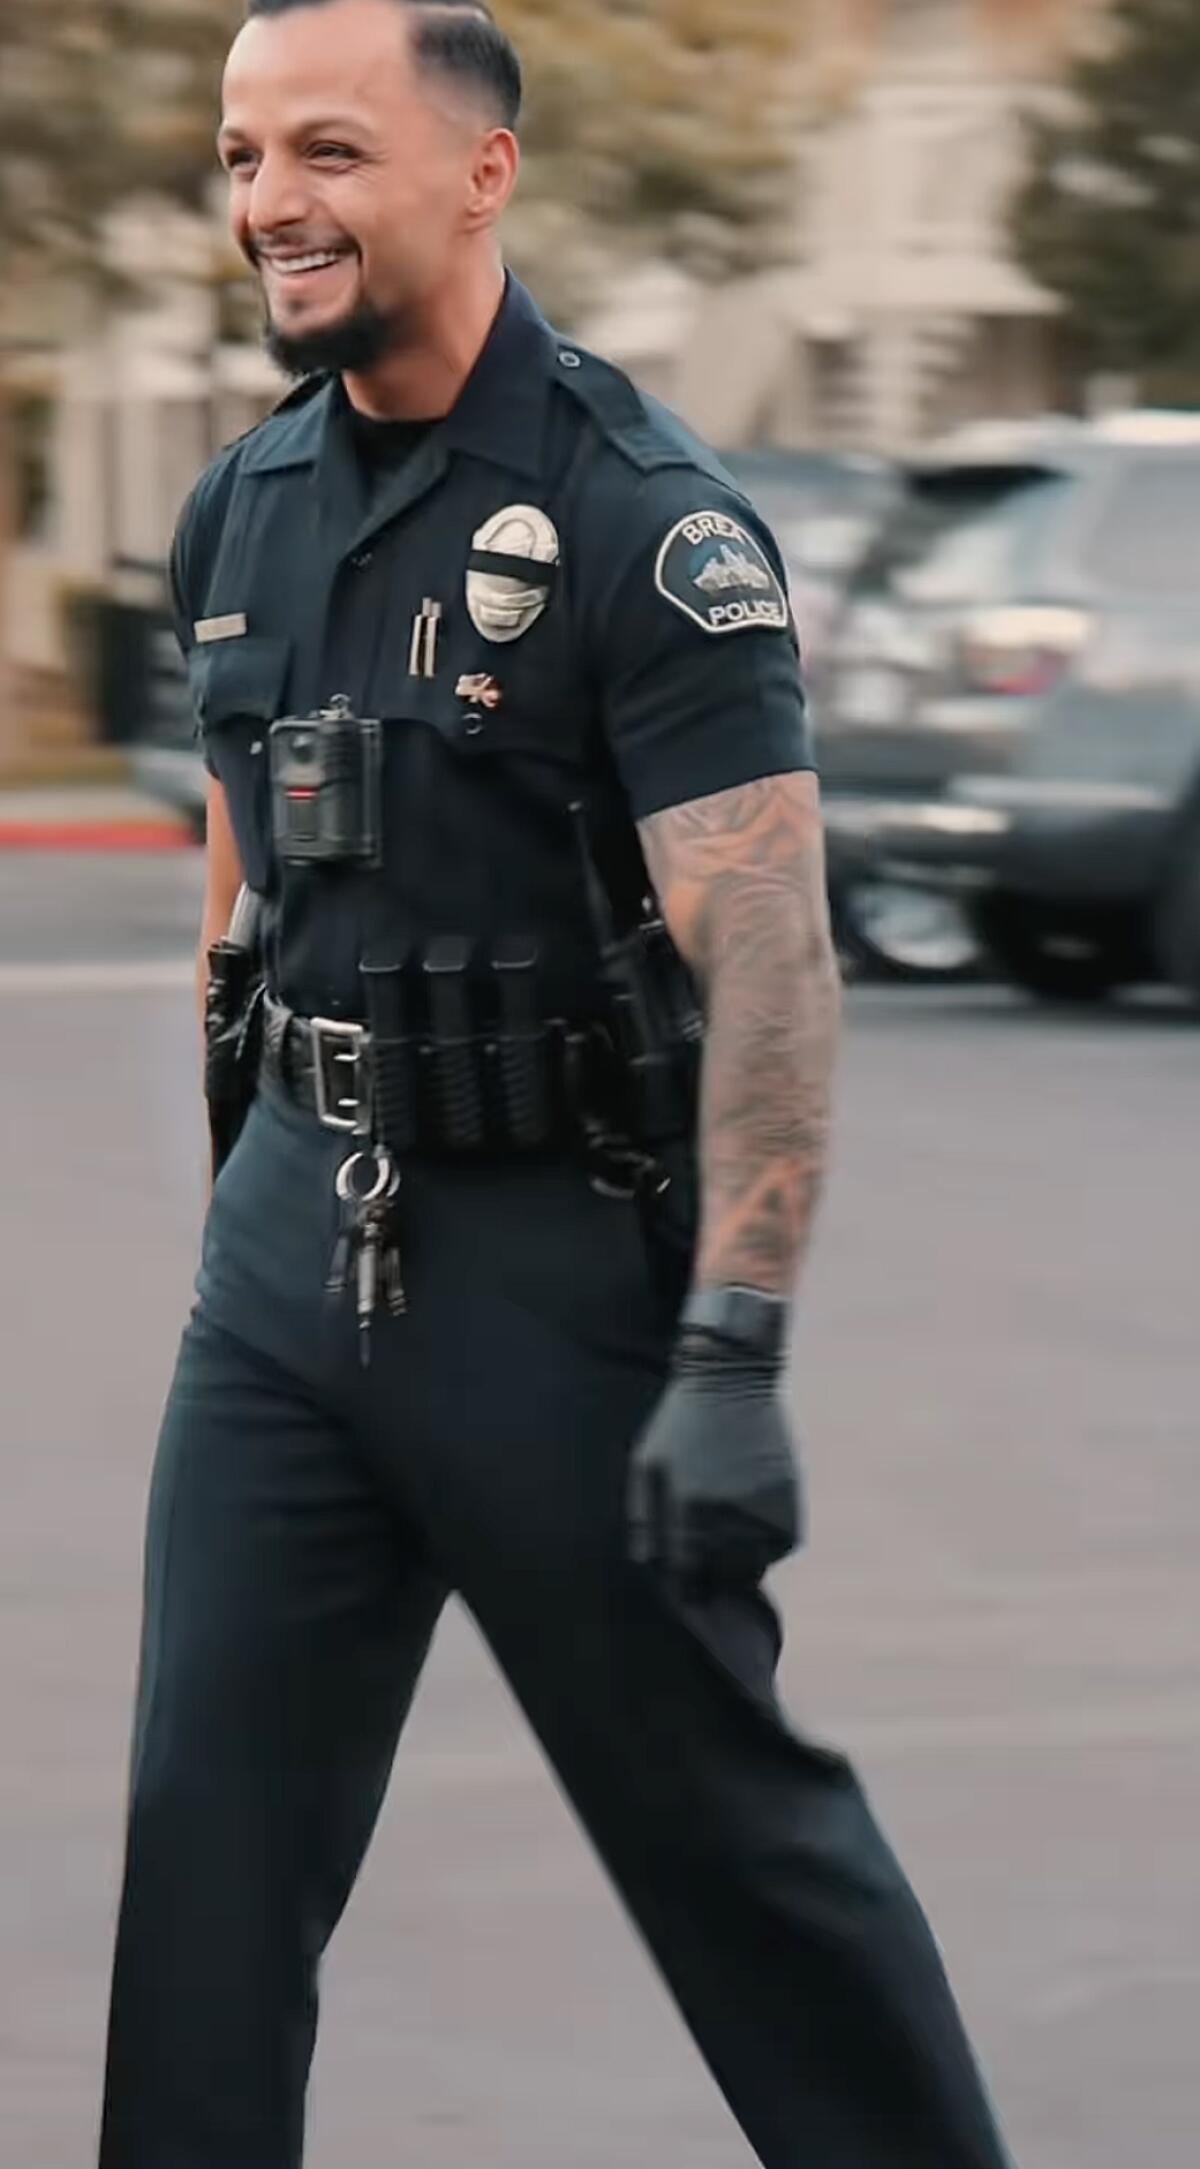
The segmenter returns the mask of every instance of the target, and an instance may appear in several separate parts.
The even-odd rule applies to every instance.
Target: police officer
[[[791,1295],[822,1175],[837,1009],[812,758],[780,561],[772,538],[712,455],[614,369],[557,338],[501,263],[495,229],[516,177],[519,66],[478,0],[258,0],[229,57],[220,141],[236,238],[260,277],[273,349],[302,382],[283,408],[208,468],[182,514],[171,567],[178,621],[210,774],[206,955],[244,882],[263,899],[261,1069],[250,1115],[218,1178],[152,1485],[127,1858],[111,2007],[102,2169],[297,2169],[321,1958],[359,1870],[440,1607],[457,1590],[481,1627],[755,2151],[774,2169],[997,2169],[1004,2156],[930,1933],[844,1759],[797,1736],[776,1700],[777,1622],[759,1584],[800,1538],[799,1484],[780,1395]]]

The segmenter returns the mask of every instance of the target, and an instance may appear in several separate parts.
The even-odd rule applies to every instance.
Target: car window
[[[806,516],[779,517],[775,528],[781,547],[789,561],[803,572],[837,577],[849,571],[862,555],[876,522],[869,508],[855,511],[817,506]]]
[[[1070,485],[1068,476],[1044,469],[1023,467],[958,469],[912,477],[899,506],[876,538],[855,582],[855,593],[888,594],[906,603],[951,604],[1007,593],[1020,584],[1047,518],[1060,505]]]
[[[759,467],[730,456],[726,464],[775,535],[789,567],[800,573],[832,577],[845,576],[861,557],[895,490],[891,472],[885,469],[821,473],[800,477]]]
[[[1102,517],[1084,555],[1087,566],[1107,584],[1135,590],[1195,594],[1200,590],[1200,458],[1178,454],[1138,462],[1126,469],[1105,501]]]

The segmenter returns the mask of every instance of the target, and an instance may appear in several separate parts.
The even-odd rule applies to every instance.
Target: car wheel
[[[849,883],[839,887],[831,900],[838,948],[856,976],[923,983],[957,981],[973,975],[980,959],[980,942],[956,899],[936,891],[880,880]]]
[[[1200,823],[1187,830],[1161,901],[1156,931],[1156,953],[1160,971],[1169,984],[1200,1005]]]
[[[1049,1001],[1085,1003],[1101,1001],[1133,976],[1133,967],[1115,933],[1105,925],[1053,915],[1016,898],[987,898],[976,903],[971,914],[982,942],[1004,977],[1034,997]]]

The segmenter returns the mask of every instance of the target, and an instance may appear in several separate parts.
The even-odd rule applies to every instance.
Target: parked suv
[[[1164,978],[1200,1001],[1200,415],[1145,411],[1088,423],[1058,417],[1039,423],[979,425],[954,434],[909,468],[903,494],[853,579],[830,644],[818,718],[833,877],[896,884],[955,897],[1005,974],[1039,996],[1095,998],[1134,978]]]
[[[864,456],[775,449],[723,452],[722,462],[774,532],[786,564],[808,685],[816,683],[825,644],[849,579],[894,498],[897,485],[896,470],[886,462]]]

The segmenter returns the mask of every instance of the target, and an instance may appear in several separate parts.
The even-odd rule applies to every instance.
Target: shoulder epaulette
[[[566,351],[575,357],[574,365],[563,369],[563,384],[591,416],[605,437],[637,467],[646,473],[657,468],[691,464],[694,454],[681,433],[677,438],[664,417],[659,419],[627,374],[614,364],[584,350],[567,346]]]

